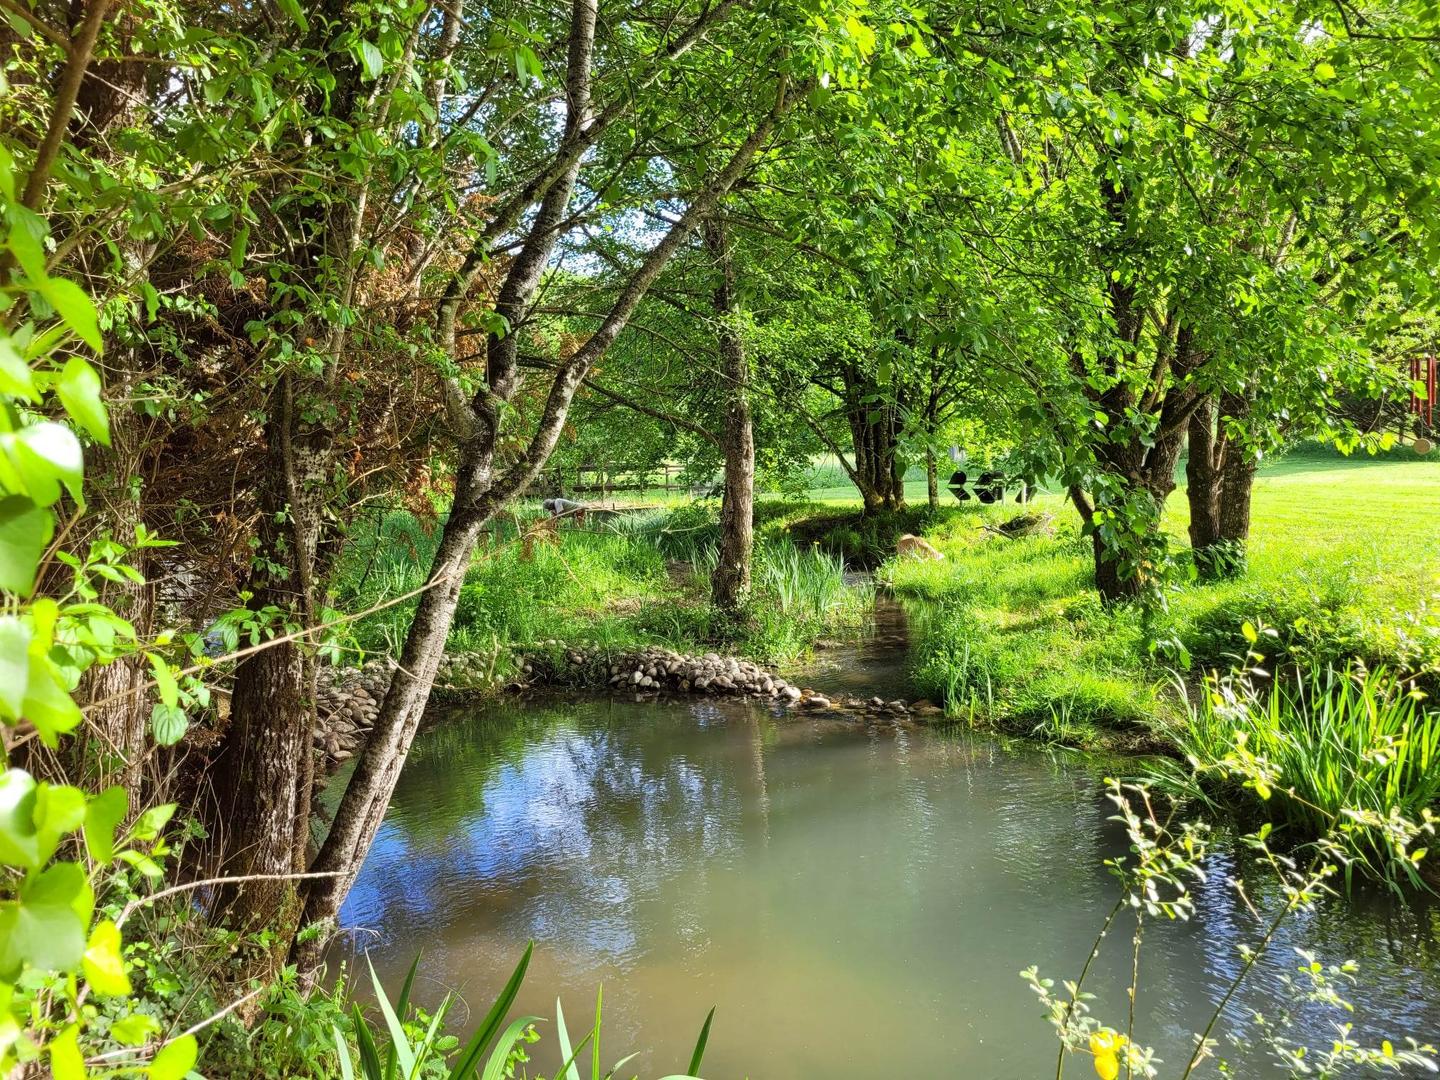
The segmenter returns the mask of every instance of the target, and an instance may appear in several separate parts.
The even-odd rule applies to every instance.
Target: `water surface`
[[[419,996],[432,1002],[451,989],[482,1013],[530,938],[540,942],[520,1007],[550,1018],[561,994],[573,1029],[585,1028],[598,985],[605,985],[605,1060],[640,1049],[632,1068],[649,1077],[682,1070],[708,1007],[718,1009],[704,1074],[713,1078],[867,1080],[888,1075],[1015,1079],[1053,1075],[1054,1041],[1018,971],[1033,964],[1058,979],[1076,975],[1116,892],[1101,860],[1124,850],[1095,769],[986,739],[777,713],[742,701],[510,700],[441,722],[418,739],[381,832],[341,916],[393,990],[418,950],[423,952]],[[1436,921],[1431,911],[1375,905],[1337,905],[1292,925],[1231,1011],[1231,1019],[1286,1006],[1279,976],[1297,965],[1296,946],[1363,963],[1361,984],[1350,991],[1358,1030],[1395,1039],[1440,1030]],[[1160,1048],[1174,1076],[1195,1031],[1238,969],[1237,944],[1256,937],[1256,924],[1226,883],[1236,864],[1224,853],[1213,859],[1196,921],[1151,930],[1143,954],[1137,1038]],[[1094,977],[1098,1015],[1123,1028],[1130,931],[1124,927],[1108,942]],[[1302,1028],[1320,1045],[1328,1044],[1331,1015],[1301,1007]],[[1239,1075],[1280,1075],[1252,1058]],[[1073,1076],[1094,1075],[1087,1061],[1075,1061]]]

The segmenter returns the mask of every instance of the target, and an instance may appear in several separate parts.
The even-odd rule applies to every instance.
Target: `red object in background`
[[[1440,374],[1440,364],[1435,356],[1419,357],[1412,357],[1410,364],[1410,372],[1412,380],[1420,383],[1425,387],[1426,395],[1423,399],[1412,390],[1410,398],[1410,410],[1427,429],[1433,430],[1437,389],[1437,374]]]

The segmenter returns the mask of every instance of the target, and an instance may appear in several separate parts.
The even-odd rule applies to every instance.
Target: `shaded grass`
[[[870,592],[845,585],[843,562],[821,549],[802,549],[781,537],[766,537],[757,545],[752,601],[738,616],[719,611],[708,600],[708,576],[716,561],[714,505],[693,504],[676,509],[628,515],[586,527],[563,526],[553,542],[522,543],[517,536],[534,511],[502,523],[482,541],[462,589],[447,647],[451,652],[533,647],[552,640],[599,645],[616,651],[658,642],[680,650],[726,649],[769,662],[804,653],[818,637],[860,626],[870,607]],[[422,585],[439,535],[407,513],[389,513],[356,538],[341,563],[333,603],[342,610],[362,610]],[[357,621],[353,644],[364,653],[398,653],[416,607],[412,600]]]

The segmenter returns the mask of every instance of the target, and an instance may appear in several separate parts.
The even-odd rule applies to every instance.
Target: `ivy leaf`
[[[76,863],[60,862],[22,884],[17,900],[0,903],[0,978],[13,979],[26,965],[45,972],[69,972],[80,966],[85,952],[85,935],[88,913],[93,907],[93,897],[83,872]]]
[[[67,413],[101,444],[109,446],[110,441],[107,411],[103,400],[101,379],[93,367],[81,357],[72,357],[65,365],[55,386],[56,392]]]
[[[113,921],[107,919],[100,922],[94,927],[84,954],[82,964],[85,977],[91,988],[98,994],[104,996],[123,996],[131,993],[132,987],[125,969],[125,963],[122,953],[122,939],[120,931]]]
[[[0,620],[0,718],[14,720],[20,717],[25,690],[28,678],[28,652],[32,637],[31,629],[25,622],[14,616],[2,616]]]
[[[98,863],[108,863],[114,857],[114,836],[128,809],[128,794],[122,786],[112,786],[91,799],[87,807],[84,822],[84,836],[88,853]]]
[[[150,1080],[182,1080],[188,1074],[195,1064],[198,1056],[198,1045],[194,1035],[187,1035],[166,1045],[156,1056],[147,1070]]]
[[[175,705],[157,704],[152,707],[150,722],[153,737],[159,745],[170,746],[180,741],[188,729],[188,719],[184,710]]]
[[[26,771],[12,767],[0,775],[0,863],[27,868],[34,868],[40,865],[39,846],[34,823],[34,814],[36,782]]]
[[[35,576],[39,561],[53,533],[53,516],[26,496],[12,495],[0,500],[0,588],[26,598],[33,592]]]

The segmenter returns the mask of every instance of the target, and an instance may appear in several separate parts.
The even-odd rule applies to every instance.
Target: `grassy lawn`
[[[1014,515],[1015,506],[949,510],[924,526],[925,535],[949,556],[944,563],[892,563],[886,571],[900,595],[930,601],[920,613],[916,670],[920,690],[946,703],[949,710],[1063,742],[1160,741],[1184,713],[1180,688],[1207,668],[1225,668],[1244,647],[1239,628],[1247,621],[1274,627],[1277,636],[1265,640],[1272,659],[1343,665],[1352,656],[1422,674],[1433,687],[1440,667],[1440,461],[1398,455],[1385,459],[1343,459],[1325,453],[1296,454],[1265,468],[1256,484],[1250,570],[1237,582],[1179,584],[1148,626],[1136,611],[1103,609],[1092,594],[1089,544],[1078,535],[1076,515],[1057,493],[1045,493],[1034,504],[1055,514],[1056,536],[1011,541],[982,530],[983,523]],[[1182,542],[1187,521],[1184,492],[1177,492],[1167,508],[1167,525]]]

